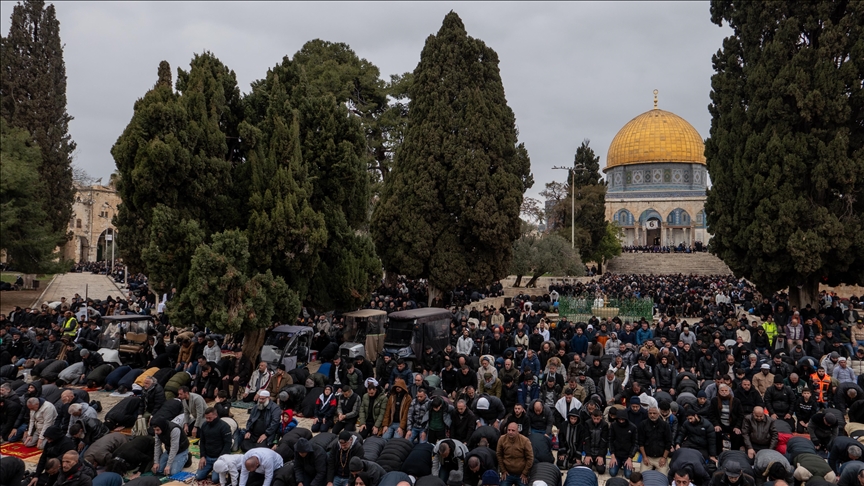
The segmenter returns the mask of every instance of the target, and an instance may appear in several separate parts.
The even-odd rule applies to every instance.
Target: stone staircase
[[[610,273],[621,274],[679,274],[714,275],[727,275],[732,273],[728,266],[721,260],[713,255],[706,253],[673,253],[669,254],[655,253],[623,253],[609,262],[604,270]]]

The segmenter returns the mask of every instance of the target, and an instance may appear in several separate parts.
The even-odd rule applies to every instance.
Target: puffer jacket
[[[753,449],[753,444],[768,445],[768,448],[772,449],[776,448],[778,441],[778,433],[775,426],[775,420],[767,416],[761,421],[754,420],[752,413],[744,418],[742,429],[742,437],[747,449]]]
[[[536,430],[545,430],[545,435],[550,436],[552,431],[552,426],[554,422],[551,408],[543,404],[539,400],[535,400],[526,413],[528,415],[531,429]],[[537,403],[541,403],[543,409],[540,414],[534,413],[534,408]]]
[[[764,399],[765,405],[768,410],[769,414],[775,414],[782,419],[787,413],[792,414],[796,400],[796,396],[789,386],[783,386],[779,391],[776,386],[772,386],[764,393]]]
[[[675,379],[677,376],[677,371],[673,365],[669,364],[664,366],[661,364],[657,364],[654,368],[654,375],[656,387],[663,390],[674,388],[675,383]]]
[[[584,455],[595,457],[600,456],[605,457],[608,451],[609,424],[604,419],[597,425],[590,419],[584,422],[581,449]]]
[[[630,367],[629,380],[624,386],[628,386],[634,382],[639,383],[643,389],[649,388],[654,377],[654,374],[651,367],[647,365],[643,368],[637,364]]]
[[[379,389],[373,400],[368,394],[364,394],[361,400],[358,421],[358,425],[363,425],[368,422],[373,423],[374,426],[380,428],[383,420],[388,400],[387,399],[387,395],[383,394]],[[372,417],[369,417],[370,399],[375,401],[371,404],[372,410]]]
[[[716,457],[716,436],[713,425],[706,419],[700,417],[700,421],[694,424],[687,420],[683,420],[678,428],[675,444],[682,444],[688,440],[696,449],[706,449],[710,457]]]
[[[432,460],[432,474],[436,476],[438,475],[442,466],[441,456],[440,458],[439,448],[441,444],[446,442],[451,449],[449,454],[445,461],[448,462],[455,463],[456,467],[455,470],[462,471],[464,468],[464,462],[468,455],[468,450],[466,445],[461,441],[453,439],[443,439],[434,445]]]

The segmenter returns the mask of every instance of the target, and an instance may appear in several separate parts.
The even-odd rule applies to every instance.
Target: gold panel
[[[653,109],[636,117],[626,124],[617,134],[610,145],[607,155],[607,163],[605,170],[618,166],[650,162],[680,162],[705,164],[704,145],[702,138],[692,125],[682,118],[670,112],[658,109]]]

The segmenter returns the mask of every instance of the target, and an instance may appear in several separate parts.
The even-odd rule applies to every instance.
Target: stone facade
[[[73,214],[69,224],[69,231],[74,235],[61,249],[62,258],[79,262],[89,262],[111,260],[112,254],[112,239],[116,237],[116,229],[112,223],[112,218],[116,215],[118,206],[121,200],[114,186],[91,185],[93,186],[78,186],[73,206]],[[119,252],[115,245],[113,251],[115,260],[119,258]]]

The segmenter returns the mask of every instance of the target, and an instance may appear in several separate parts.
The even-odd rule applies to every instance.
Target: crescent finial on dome
[[[655,89],[653,90],[654,98],[654,109],[658,109],[658,98],[659,90]]]

